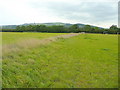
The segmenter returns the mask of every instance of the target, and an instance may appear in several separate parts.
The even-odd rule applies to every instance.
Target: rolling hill
[[[44,25],[48,26],[57,25],[62,25],[66,27],[69,27],[74,24],[66,23],[57,22],[54,22],[50,23],[25,23],[20,25],[26,25],[24,26],[29,25]],[[19,25],[2,25],[2,29],[14,29]],[[85,26],[86,24],[77,23],[75,24],[79,25],[80,28]],[[90,26],[95,27],[97,27],[97,26],[90,25]],[[103,28],[101,27],[99,27],[99,28]]]

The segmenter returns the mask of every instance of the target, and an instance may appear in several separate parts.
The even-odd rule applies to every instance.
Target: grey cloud
[[[34,5],[33,6],[37,8],[42,7],[46,8],[55,15],[61,18],[73,20],[79,21],[90,22],[105,22],[114,21],[112,20],[116,21],[117,19],[117,3],[113,2],[81,2],[71,3],[67,2],[69,3],[63,2],[46,2],[42,3],[34,3]]]

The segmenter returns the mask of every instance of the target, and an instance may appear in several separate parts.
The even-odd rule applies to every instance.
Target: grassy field
[[[60,38],[55,41],[53,41],[44,45],[39,45],[33,48],[24,49],[16,53],[11,51],[9,54],[3,54],[3,64],[2,66],[3,70],[2,74],[4,75],[2,76],[3,82],[3,87],[8,88],[24,88],[30,87],[49,88],[114,88],[118,87],[118,39],[117,35],[113,35],[91,34],[80,34],[80,35],[72,37],[66,39],[62,38]],[[10,44],[19,40],[19,36],[22,36],[22,34],[18,36],[19,33],[9,33],[11,35],[7,35],[8,33],[3,33],[3,46],[6,44]],[[59,34],[35,33],[24,33],[22,39],[27,37],[38,38],[40,37],[45,38],[58,35]]]
[[[12,32],[6,33],[8,32],[3,32],[2,35],[2,44],[9,44],[19,42],[25,39],[28,40],[26,39],[31,39],[35,38],[40,39],[46,38],[59,35],[63,35],[65,33],[28,33],[30,32],[22,33],[23,32],[20,33],[16,32],[18,33],[14,32]]]

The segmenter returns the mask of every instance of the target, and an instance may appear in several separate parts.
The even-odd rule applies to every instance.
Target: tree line
[[[76,24],[73,25],[69,27],[64,26],[60,25],[47,26],[45,25],[25,25],[27,26],[23,25],[20,25],[15,28],[17,29],[2,29],[2,32],[41,32],[56,33],[78,33],[82,32],[89,33],[103,33],[114,34],[118,34],[120,31],[120,27],[119,29],[116,25],[112,25],[109,29],[99,28],[100,27],[95,27],[88,25],[83,26],[85,27],[80,27]]]

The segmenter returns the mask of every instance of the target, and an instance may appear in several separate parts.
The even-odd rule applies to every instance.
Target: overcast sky
[[[0,0],[0,12],[1,10],[0,17],[0,25],[11,25],[15,24],[32,23],[37,23],[54,22],[73,23],[80,23],[94,25],[102,27],[109,27],[114,24],[117,25],[118,23],[118,1],[120,0]]]

